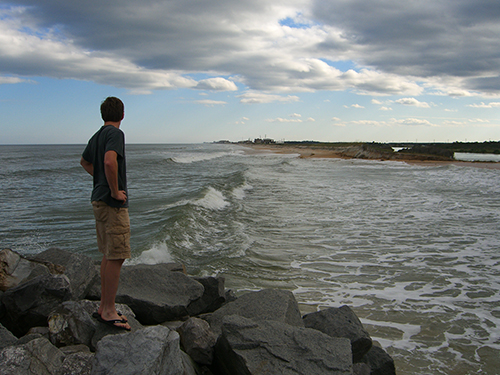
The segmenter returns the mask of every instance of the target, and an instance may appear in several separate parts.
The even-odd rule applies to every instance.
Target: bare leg
[[[116,311],[115,300],[118,287],[121,268],[124,261],[123,259],[115,260],[109,260],[103,256],[101,267],[101,300],[98,312],[104,320],[122,319]],[[128,323],[116,324],[119,326],[129,327]]]

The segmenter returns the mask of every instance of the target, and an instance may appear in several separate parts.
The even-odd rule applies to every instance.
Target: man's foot
[[[121,312],[117,312],[118,315],[123,323],[127,323],[128,321],[126,317],[122,315],[122,313]],[[102,316],[101,315],[99,312],[94,312],[92,315],[93,318],[98,319]]]
[[[122,329],[129,331],[131,330],[131,328],[129,324],[120,319],[113,319],[107,320],[103,319],[99,314],[97,319],[98,321],[107,325],[112,326],[117,328]]]

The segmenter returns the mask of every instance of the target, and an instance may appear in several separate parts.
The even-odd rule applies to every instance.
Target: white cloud
[[[443,125],[454,126],[462,126],[466,124],[467,123],[463,121],[449,120],[445,120],[444,122],[443,120]]]
[[[468,105],[468,107],[477,108],[499,108],[500,106],[500,102],[491,102],[487,104],[486,104],[483,102],[479,103],[481,104],[474,104]]]
[[[258,104],[278,102],[296,102],[300,100],[298,96],[291,96],[293,95],[284,96],[273,94],[268,94],[260,92],[254,91],[250,91],[236,97],[240,98],[240,103],[247,104]]]
[[[364,106],[357,104],[352,104],[351,107],[353,108],[362,109],[366,108]]]
[[[18,77],[0,76],[0,85],[3,84],[13,84],[25,82],[29,82],[26,80]]]
[[[250,119],[247,117],[242,117],[241,119],[235,122],[235,124],[244,124]]]
[[[199,81],[195,88],[204,90],[223,91],[236,91],[237,87],[235,83],[226,79],[219,77],[204,79]]]
[[[383,106],[379,108],[379,110],[386,111],[392,111],[392,108],[384,106]]]
[[[391,119],[391,122],[402,125],[417,126],[423,125],[424,126],[436,126],[433,124],[425,119],[411,118],[407,118],[405,119]]]
[[[281,123],[302,123],[303,121],[302,119],[296,118],[276,118],[274,119],[267,119],[264,121],[274,123],[276,122]]]
[[[381,126],[385,125],[387,124],[383,121],[367,120],[357,120],[355,121],[351,121],[352,124],[362,125]]]
[[[396,103],[408,106],[413,106],[423,108],[430,108],[430,106],[429,104],[425,102],[421,102],[414,98],[403,98],[395,101]]]
[[[206,106],[224,105],[228,103],[224,101],[220,101],[205,99],[203,100],[199,100],[195,101],[196,103],[205,105]]]

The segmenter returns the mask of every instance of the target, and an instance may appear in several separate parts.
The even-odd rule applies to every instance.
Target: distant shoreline
[[[403,156],[397,159],[388,159],[380,155],[380,157],[358,157],[348,156],[343,150],[334,148],[311,147],[310,145],[299,146],[283,144],[244,144],[242,145],[257,152],[263,152],[267,151],[278,154],[298,154],[298,157],[306,159],[311,158],[316,158],[359,159],[363,159],[389,161],[398,161],[416,165],[450,165],[467,166],[491,169],[500,169],[500,162],[469,161],[449,160],[425,160],[424,158],[420,159],[414,155],[407,158],[403,157]]]

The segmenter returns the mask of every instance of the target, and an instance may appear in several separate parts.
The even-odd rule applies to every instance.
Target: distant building
[[[274,144],[277,142],[272,139],[267,138],[261,139],[262,138],[257,138],[254,140],[254,144]]]

